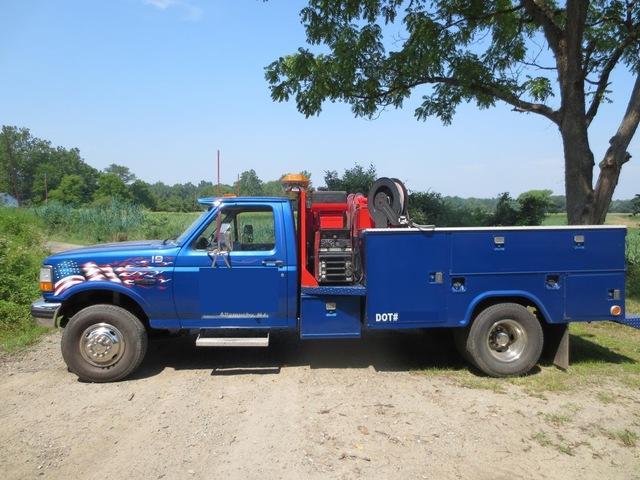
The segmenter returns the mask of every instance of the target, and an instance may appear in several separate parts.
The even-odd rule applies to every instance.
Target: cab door
[[[227,204],[222,206],[197,233],[183,249],[177,260],[174,287],[177,311],[183,328],[238,328],[283,327],[289,324],[289,303],[291,288],[295,286],[295,268],[290,269],[287,249],[283,233],[282,216],[279,204],[253,203],[249,205]]]

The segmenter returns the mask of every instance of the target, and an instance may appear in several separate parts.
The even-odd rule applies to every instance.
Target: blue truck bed
[[[408,229],[371,229],[364,233],[364,257],[367,290],[366,321],[369,328],[425,327],[436,326],[458,327],[467,325],[479,307],[494,298],[510,298],[537,307],[549,324],[600,320],[625,321],[624,306],[625,266],[624,249],[626,228],[614,226],[570,227],[445,228],[428,230]],[[618,316],[611,313],[614,306],[622,307]]]

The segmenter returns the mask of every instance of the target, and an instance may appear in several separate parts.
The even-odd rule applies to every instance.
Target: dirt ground
[[[218,478],[267,479],[329,478],[334,479],[582,479],[640,479],[640,392],[618,385],[602,385],[600,389],[566,394],[548,393],[534,395],[506,382],[502,392],[466,387],[440,373],[428,375],[414,371],[434,366],[453,344],[423,332],[368,335],[362,340],[302,341],[292,334],[274,335],[268,349],[195,348],[192,337],[152,341],[142,366],[129,380],[111,384],[80,383],[65,367],[59,350],[60,332],[54,332],[24,354],[0,359],[0,471],[3,479],[57,478],[207,479]],[[454,362],[452,370],[465,367]]]

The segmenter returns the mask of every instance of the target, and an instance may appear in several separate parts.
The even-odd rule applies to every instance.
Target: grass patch
[[[0,354],[3,353],[11,354],[20,351],[26,347],[38,341],[41,337],[43,335],[52,331],[47,328],[34,325],[25,325],[20,329],[13,329],[13,330],[0,333]]]
[[[601,391],[597,392],[596,397],[601,403],[605,404],[609,404],[614,403],[614,396],[611,392],[607,391]]]
[[[627,429],[618,431],[608,430],[599,425],[590,424],[591,433],[603,436],[608,439],[619,442],[623,446],[631,448],[635,448],[638,444],[639,437],[637,432]]]
[[[571,403],[566,403],[561,406],[562,412],[553,412],[541,414],[545,422],[552,426],[557,427],[561,427],[573,422],[576,416],[582,409],[581,407],[575,404]]]
[[[452,352],[445,360],[442,356],[432,360],[439,362],[438,368],[431,367],[421,372],[426,375],[447,379],[463,387],[505,393],[508,385],[521,386],[527,395],[545,400],[552,394],[560,392],[571,392],[587,387],[604,387],[613,383],[634,389],[640,389],[640,331],[626,326],[610,322],[572,323],[570,329],[570,367],[568,371],[563,371],[552,365],[541,365],[535,368],[531,375],[521,377],[498,379],[491,378],[480,375],[473,369],[461,364],[461,358]],[[608,388],[602,388],[597,398],[603,403],[610,403],[614,401],[613,395]],[[570,405],[565,405],[560,417],[574,413]],[[453,351],[455,346],[451,345],[442,351]]]
[[[636,447],[638,443],[638,433],[626,429],[617,433],[616,436],[624,446],[629,447]]]
[[[569,415],[565,414],[553,414],[544,414],[543,419],[549,424],[555,427],[559,427],[571,422],[573,418]]]
[[[548,432],[542,431],[534,433],[531,437],[531,439],[537,442],[541,447],[553,447],[558,451],[566,455],[573,456],[575,455],[575,447],[580,445],[572,445],[561,435],[557,433],[556,434],[554,439]]]
[[[481,377],[469,375],[464,375],[456,381],[462,386],[466,388],[475,389],[489,390],[495,393],[502,394],[506,392],[504,382],[500,379],[485,377]]]

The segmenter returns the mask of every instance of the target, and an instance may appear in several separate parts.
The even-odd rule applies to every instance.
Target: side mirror
[[[218,257],[222,257],[227,268],[231,268],[231,265],[228,253],[233,250],[233,240],[231,227],[229,223],[221,225],[218,237],[217,247],[213,250],[206,253],[212,259],[212,267],[217,267],[217,261]]]
[[[233,246],[232,231],[229,224],[221,224],[221,233],[219,239],[219,248],[221,251],[225,251],[229,252],[233,251]]]

